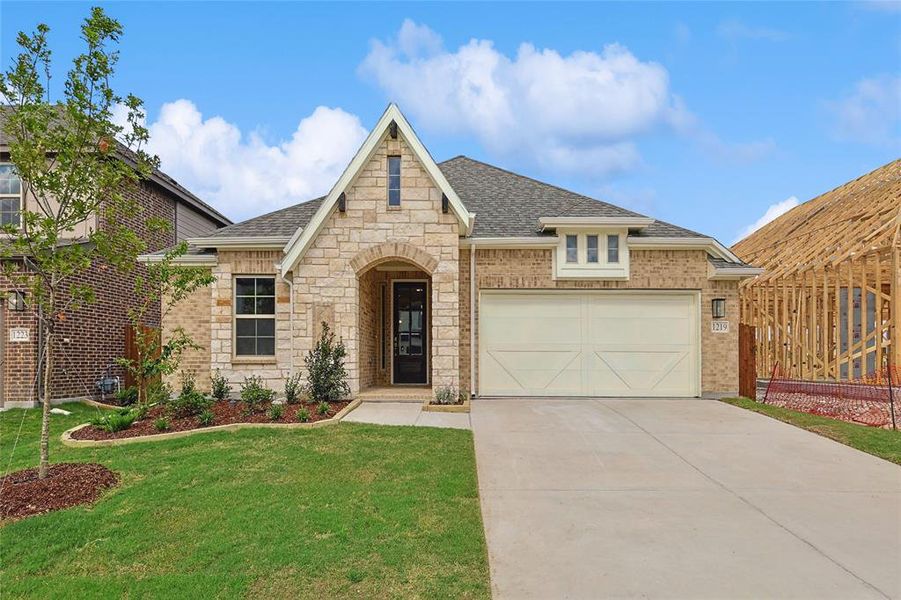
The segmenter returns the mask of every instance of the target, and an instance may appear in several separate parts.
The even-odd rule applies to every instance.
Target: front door
[[[427,337],[427,282],[393,282],[393,364],[394,384],[428,384],[427,367],[428,342]]]

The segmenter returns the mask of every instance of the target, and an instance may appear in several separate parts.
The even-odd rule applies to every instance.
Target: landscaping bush
[[[300,373],[287,377],[285,384],[285,399],[288,404],[295,404],[301,401],[301,395],[303,391],[302,386]]]
[[[320,415],[325,415],[329,413],[330,407],[329,403],[325,401],[320,401],[317,406],[317,413]]]
[[[275,391],[268,388],[264,385],[261,377],[257,376],[246,377],[241,386],[241,400],[245,405],[245,409],[248,414],[261,411],[263,405],[274,400],[276,395]]]
[[[232,389],[227,379],[222,375],[220,370],[218,368],[211,378],[211,391],[212,395],[216,400],[223,401],[229,397]]]
[[[165,431],[169,429],[169,423],[166,418],[160,417],[155,420],[154,426],[157,431]]]
[[[145,418],[149,412],[150,406],[145,403],[143,404],[138,404],[132,408],[132,413],[134,414],[136,422]]]
[[[284,409],[283,405],[279,404],[271,404],[267,412],[267,415],[270,420],[275,421],[280,420],[284,413]]]
[[[196,391],[196,379],[193,372],[181,371],[179,376],[181,391],[181,396]]]
[[[296,412],[295,416],[297,421],[302,422],[308,422],[310,418],[310,412],[306,407],[302,407]]]
[[[132,385],[118,390],[115,394],[115,400],[118,405],[123,406],[129,406],[135,403],[138,398],[138,389]]]
[[[147,404],[150,405],[161,404],[169,401],[172,396],[172,389],[168,384],[161,382],[155,382],[148,385],[147,392]]]
[[[203,427],[211,425],[214,421],[215,415],[210,409],[206,409],[198,414],[197,420],[198,424]]]
[[[308,375],[306,388],[312,401],[321,402],[332,402],[337,401],[349,394],[350,390],[346,381],[347,375],[344,365],[346,350],[340,338],[337,342],[327,323],[323,322],[321,334],[313,349],[309,351],[304,360]]]
[[[123,411],[116,411],[92,420],[91,424],[108,432],[113,433],[124,430],[131,426],[136,419],[136,413],[130,409]]]
[[[450,405],[462,403],[463,396],[454,386],[442,386],[437,388],[436,387],[434,403],[441,405]]]
[[[213,400],[195,389],[188,387],[183,389],[181,394],[167,403],[167,413],[172,418],[182,418],[197,415],[211,407]]]

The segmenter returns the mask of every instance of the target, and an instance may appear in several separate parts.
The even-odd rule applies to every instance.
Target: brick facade
[[[70,283],[91,286],[95,291],[96,301],[65,313],[65,318],[57,327],[54,378],[52,382],[53,400],[95,396],[95,383],[115,359],[124,355],[127,309],[138,301],[134,294],[134,280],[144,267],[138,264],[130,273],[123,273],[112,267],[98,262]],[[38,325],[36,316],[30,312],[11,312],[6,301],[7,292],[15,288],[14,282],[0,275],[3,347],[2,373],[3,387],[0,403],[36,402]],[[141,214],[125,217],[124,224],[138,234],[148,245],[150,252],[175,244],[174,229],[176,198],[151,183],[126,187],[125,193],[143,208]],[[166,220],[174,226],[171,231],[150,233],[146,220],[151,217]],[[27,328],[30,334],[28,342],[9,343],[9,330],[15,327]],[[159,326],[159,308],[148,315],[147,325]],[[113,366],[113,375],[125,376],[122,368]]]
[[[476,254],[476,275],[477,291],[488,289],[570,289],[699,290],[701,306],[701,393],[711,394],[738,391],[738,281],[713,281],[708,278],[708,259],[704,250],[630,250],[630,277],[628,281],[568,280],[554,280],[552,249],[477,249]],[[470,350],[469,315],[470,295],[469,250],[464,248],[461,252],[460,304],[461,310],[461,373],[460,377],[463,388],[470,387]],[[727,318],[733,325],[727,334],[711,332],[711,313],[709,309],[712,298],[726,298]],[[475,313],[478,320],[478,299]]]

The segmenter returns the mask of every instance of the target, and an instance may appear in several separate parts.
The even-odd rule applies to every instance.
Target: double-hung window
[[[401,156],[388,156],[388,177],[387,181],[388,193],[388,205],[392,207],[399,207],[401,200]]]
[[[235,282],[235,356],[275,356],[275,281],[273,277],[236,277]]]
[[[12,225],[17,227],[20,225],[21,217],[22,192],[20,179],[12,164],[0,164],[0,226],[5,226]]]

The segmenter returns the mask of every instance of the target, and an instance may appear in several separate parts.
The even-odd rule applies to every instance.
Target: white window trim
[[[276,290],[277,280],[275,274],[237,274],[232,276],[232,362],[237,363],[271,363],[276,362],[278,341],[277,320],[277,299],[278,295]],[[274,302],[274,314],[256,314],[238,315],[237,310],[237,283],[238,278],[273,278]],[[273,355],[241,355],[237,353],[237,319],[250,319],[273,318],[274,340]]]
[[[629,276],[629,254],[626,240],[628,233],[627,229],[612,230],[608,229],[589,230],[581,228],[573,230],[557,230],[558,241],[554,254],[554,279],[600,279],[627,280]],[[566,262],[566,238],[571,235],[577,236],[578,259],[576,263]],[[607,239],[610,235],[618,236],[619,240],[619,262],[608,262]],[[587,236],[592,235],[598,236],[598,262],[588,262]]]
[[[19,204],[18,211],[19,217],[18,229],[22,229],[22,214],[24,206],[24,187],[22,184],[21,177],[19,177],[19,187],[20,189],[18,194],[14,194],[0,193],[0,199],[18,198]],[[11,166],[15,168],[14,164],[9,162],[0,162],[0,166]]]

